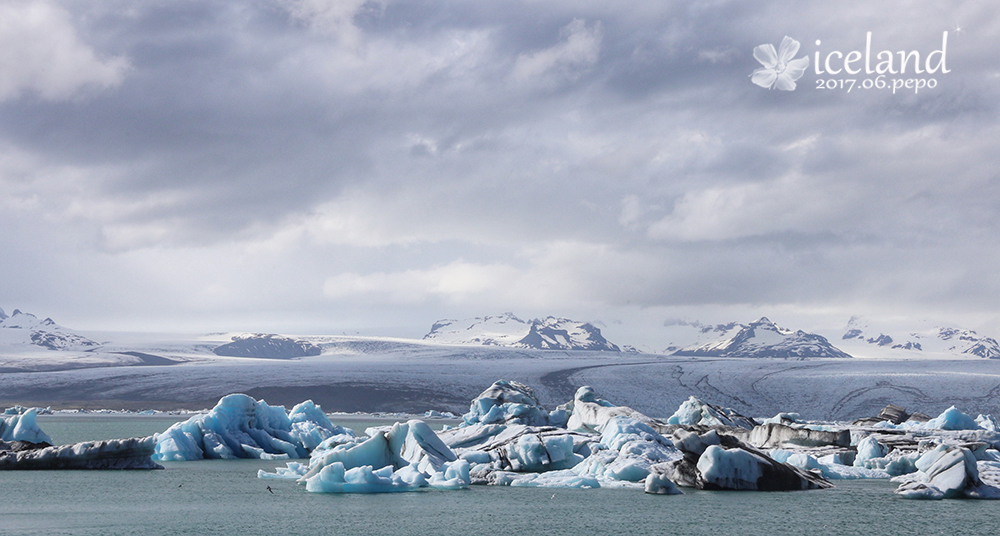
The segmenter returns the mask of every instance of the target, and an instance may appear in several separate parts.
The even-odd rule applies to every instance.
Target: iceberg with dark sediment
[[[51,437],[39,428],[36,421],[37,407],[0,419],[0,470],[104,469],[158,469],[163,468],[151,460],[154,448],[154,441],[152,437],[83,442],[70,445],[53,446]]]
[[[162,469],[162,467],[151,460],[155,443],[153,436],[142,438],[117,439],[83,442],[70,445],[55,446],[17,441],[10,443],[0,442],[0,470],[113,469]]]
[[[741,415],[734,410],[706,403],[691,395],[666,422],[670,424],[714,426],[722,426],[752,429],[759,424],[751,418]]]
[[[463,421],[466,425],[481,424],[520,424],[540,426],[549,424],[549,414],[542,406],[534,392],[530,387],[515,381],[498,380],[472,401],[469,412],[463,416]]]

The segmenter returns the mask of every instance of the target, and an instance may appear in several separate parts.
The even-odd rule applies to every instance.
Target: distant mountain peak
[[[800,330],[795,331],[778,326],[766,317],[762,317],[758,320],[746,325],[739,324],[719,325],[713,331],[720,333],[719,338],[710,342],[688,346],[675,351],[673,355],[690,356],[762,358],[766,357],[781,358],[800,358],[813,357],[848,358],[853,357],[832,345],[825,337]]]
[[[433,324],[430,332],[423,339],[449,344],[473,344],[553,350],[587,350],[620,351],[619,347],[605,339],[598,328],[591,323],[550,316],[543,319],[521,320],[512,313],[508,312],[501,315],[480,317],[462,320],[439,320]]]
[[[14,309],[11,315],[7,316],[0,309],[0,342],[17,345],[35,345],[51,350],[74,350],[87,349],[99,346],[97,342],[93,341],[57,324],[50,318],[41,321],[33,314]]]
[[[849,320],[842,338],[848,344],[859,347],[854,352],[870,352],[874,355],[888,355],[911,356],[924,355],[938,357],[976,357],[992,359],[1000,359],[1000,345],[995,338],[979,335],[976,331],[949,326],[934,325],[927,320],[918,322],[922,327],[905,331],[890,328],[859,316],[852,316]]]

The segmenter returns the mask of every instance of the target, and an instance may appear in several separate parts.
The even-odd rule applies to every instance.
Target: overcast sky
[[[239,330],[421,336],[434,320],[513,312],[524,318],[548,315],[655,327],[670,318],[750,321],[762,313],[791,328],[841,327],[851,315],[932,316],[1000,335],[1000,127],[1000,12],[991,1],[943,2],[586,1],[138,0],[2,0],[0,15],[0,308],[29,311],[77,329],[177,331]],[[861,89],[866,74],[815,74],[815,53],[865,51],[866,33],[872,31],[872,51],[930,53],[941,48],[947,31],[946,72],[894,75],[937,85],[919,90]],[[755,46],[780,43],[785,35],[797,40],[811,64],[792,92],[752,84]],[[855,89],[817,89],[818,82],[857,79]]]

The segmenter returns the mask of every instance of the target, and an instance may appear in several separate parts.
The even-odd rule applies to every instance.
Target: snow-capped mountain
[[[550,317],[525,321],[518,318],[511,313],[505,313],[501,315],[461,320],[439,320],[433,324],[431,330],[423,339],[439,343],[452,344],[469,344],[541,349],[564,350],[587,350],[620,351],[618,346],[606,340],[602,335],[600,329],[589,323],[560,318]]]
[[[672,355],[689,356],[764,358],[801,358],[808,357],[831,358],[849,358],[853,356],[832,345],[825,337],[800,330],[794,331],[777,326],[765,317],[746,325],[733,323],[715,326],[701,326],[701,335],[716,335],[715,339],[709,342],[687,346],[675,351]]]
[[[52,350],[83,350],[100,346],[97,342],[93,341],[57,324],[50,317],[40,321],[35,315],[15,309],[10,317],[0,308],[0,344],[11,345],[33,345]]]
[[[736,322],[732,322],[725,324],[703,324],[699,321],[679,320],[669,320],[664,323],[663,340],[667,341],[665,347],[661,348],[663,354],[671,354],[690,347],[699,347],[719,340],[733,337],[745,326]]]
[[[855,352],[881,357],[897,356],[902,357],[975,357],[991,359],[1000,359],[1000,345],[995,338],[980,335],[972,330],[948,326],[926,326],[908,330],[885,326],[877,326],[869,319],[855,316],[850,319],[842,336],[842,345],[849,347]]]
[[[288,359],[321,355],[320,347],[308,341],[295,339],[275,334],[267,334],[255,333],[232,336],[232,342],[214,348],[213,353],[220,356],[265,358],[274,359]]]

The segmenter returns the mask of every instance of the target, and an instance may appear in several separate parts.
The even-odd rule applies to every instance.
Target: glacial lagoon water
[[[693,535],[854,534],[996,534],[1000,523],[1000,501],[906,501],[891,493],[895,486],[887,481],[838,481],[835,489],[788,493],[714,492],[687,490],[681,496],[654,496],[630,489],[548,489],[475,486],[467,490],[363,495],[310,494],[292,481],[257,480],[257,469],[273,470],[280,462],[210,460],[166,463],[164,471],[12,471],[0,473],[5,498],[0,503],[0,534],[431,534],[454,535],[497,534],[689,534]],[[59,443],[147,434],[162,430],[181,417],[157,416],[41,416],[38,423]],[[369,425],[387,423],[351,417],[333,421],[362,431]]]

